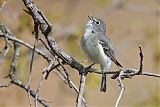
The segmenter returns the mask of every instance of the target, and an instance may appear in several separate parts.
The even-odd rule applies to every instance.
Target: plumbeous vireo
[[[118,67],[122,67],[120,63],[116,60],[114,52],[114,48],[111,40],[105,35],[106,31],[106,24],[100,19],[98,19],[92,16],[88,16],[89,18],[89,20],[86,25],[85,33],[81,40],[81,46],[84,52],[93,63],[100,64],[100,67],[103,74],[102,73],[102,78],[100,91],[105,92],[106,92],[106,74],[105,76],[104,72],[107,72],[111,66],[111,62],[113,61]]]

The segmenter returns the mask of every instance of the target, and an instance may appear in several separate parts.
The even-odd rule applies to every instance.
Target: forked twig
[[[48,67],[44,69],[43,74],[42,72],[42,76],[40,80],[36,91],[35,102],[35,106],[37,107],[38,105],[37,99],[38,99],[40,87],[41,87],[43,82],[46,77],[48,71],[52,71],[51,70],[54,65],[53,61],[51,61]]]

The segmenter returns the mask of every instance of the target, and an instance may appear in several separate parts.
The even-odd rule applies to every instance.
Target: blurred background
[[[143,70],[147,72],[160,73],[160,4],[160,0],[33,0],[39,8],[53,25],[53,34],[56,41],[60,48],[87,67],[91,62],[81,62],[87,59],[80,48],[80,40],[85,30],[85,25],[88,20],[88,15],[92,14],[92,15],[105,21],[107,25],[107,33],[114,43],[116,56],[119,62],[126,68],[130,68],[139,69],[139,50],[138,46],[141,45],[144,53],[144,68]],[[136,76],[133,78],[124,80],[125,87],[125,91],[120,103],[119,107],[160,107],[160,80],[156,78],[144,76]],[[33,28],[33,19],[22,9],[26,9],[22,1],[23,0],[6,0],[3,8],[0,12],[0,22],[8,26],[17,37],[33,45],[34,43],[34,35],[32,34]],[[100,92],[100,83],[101,77],[96,74],[89,74],[86,81],[85,96],[87,102],[90,107],[113,107],[119,94],[120,88],[117,81],[109,78],[108,89],[106,93]],[[77,95],[75,91],[71,89],[53,72],[45,83],[40,90],[40,95],[45,99],[52,102],[51,105],[57,107],[74,107],[75,105]],[[29,103],[27,95],[25,91],[14,85],[12,85],[8,88],[0,88],[0,107],[28,107]],[[17,78],[27,84],[29,68],[31,57],[31,51],[22,46],[20,49],[20,59],[16,74]],[[42,73],[43,69],[47,66],[47,62],[36,54],[33,66],[33,75],[32,88],[36,89]],[[8,73],[13,53],[13,49],[11,49],[8,54],[3,64],[0,68],[0,84],[6,84],[9,80],[4,78]],[[79,85],[79,73],[68,66],[66,66],[71,79],[75,83],[78,88]],[[49,54],[40,42],[37,47],[44,52]],[[4,44],[4,39],[0,39],[0,43],[1,51]],[[118,68],[113,64],[111,69],[114,70]],[[0,0],[0,6],[2,6],[5,0]],[[99,68],[99,66],[95,64],[94,68]],[[41,33],[39,37],[44,37]]]

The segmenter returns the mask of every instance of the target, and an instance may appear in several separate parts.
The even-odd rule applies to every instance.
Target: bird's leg
[[[86,67],[86,69],[90,69],[95,63],[91,64],[90,66]]]
[[[106,74],[105,74],[103,70],[102,74],[102,78],[100,91],[102,92],[106,92],[107,86]]]

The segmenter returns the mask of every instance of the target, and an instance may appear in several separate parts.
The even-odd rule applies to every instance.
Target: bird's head
[[[106,31],[106,25],[103,20],[96,18],[91,15],[88,16],[89,20],[86,25],[86,29],[88,29],[92,30],[92,33],[105,33]]]

